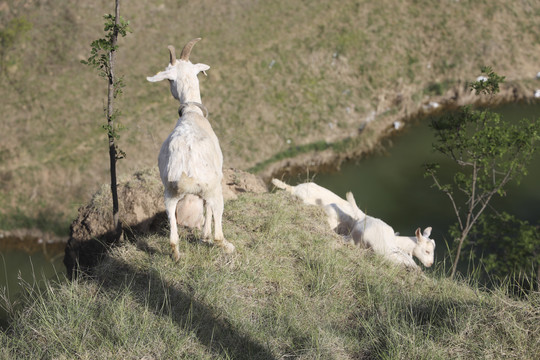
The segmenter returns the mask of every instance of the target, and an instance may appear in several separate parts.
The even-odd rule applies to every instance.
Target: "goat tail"
[[[174,177],[169,176],[167,186],[173,194],[197,194],[201,192],[201,187],[198,181],[192,177],[188,176],[185,172],[181,172],[180,178]]]
[[[293,187],[276,178],[273,178],[272,180],[272,184],[278,188],[285,190],[290,193],[294,192],[293,191]]]

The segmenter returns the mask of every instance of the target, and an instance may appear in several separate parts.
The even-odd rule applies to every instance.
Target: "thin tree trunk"
[[[477,201],[476,196],[476,190],[477,176],[478,170],[476,160],[472,163],[473,169],[472,175],[473,177],[471,187],[471,195],[469,201],[469,207],[466,218],[465,226],[461,228],[461,235],[453,264],[451,273],[450,278],[453,279],[457,270],[457,265],[459,261],[461,251],[463,243],[466,238],[476,219],[474,215],[474,209],[476,205]],[[461,227],[461,220],[460,225]]]
[[[540,291],[540,264],[538,264],[537,267],[537,276],[536,283],[537,287],[536,291]]]
[[[452,267],[450,278],[453,279],[455,275],[457,269],[457,265],[459,261],[462,245],[466,236],[466,234],[462,234],[462,235],[459,241],[458,246],[456,253],[456,254]]]
[[[115,26],[111,40],[111,44],[112,48],[109,55],[110,61],[110,73],[108,85],[108,103],[107,110],[108,132],[110,163],[111,189],[113,204],[113,230],[115,233],[115,237],[118,241],[121,235],[121,225],[119,219],[119,207],[117,189],[116,164],[117,156],[114,135],[114,98],[115,88],[114,90],[115,80],[114,70],[115,62],[115,56],[118,33],[119,13],[119,0],[115,0]]]

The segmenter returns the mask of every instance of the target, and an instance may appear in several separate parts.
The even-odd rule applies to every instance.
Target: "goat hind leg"
[[[211,199],[210,198],[209,203],[213,210],[214,224],[214,240],[217,245],[223,248],[226,253],[233,253],[235,250],[235,246],[231,243],[226,240],[223,233],[222,226],[222,218],[224,207],[222,195]]]
[[[212,213],[212,209],[208,201],[204,199],[205,214],[205,218],[203,228],[203,241],[205,242],[212,243],[211,236],[211,227]]]
[[[170,244],[173,254],[174,261],[178,261],[180,258],[179,243],[179,239],[177,223],[176,216],[176,208],[179,198],[173,197],[169,197],[166,193],[165,198],[165,205],[170,227]]]

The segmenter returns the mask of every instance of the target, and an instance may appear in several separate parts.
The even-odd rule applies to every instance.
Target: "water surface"
[[[38,285],[42,284],[45,279],[57,279],[64,280],[65,268],[63,264],[64,247],[65,243],[47,243],[34,238],[17,239],[9,238],[2,238],[0,241],[0,294],[3,290],[8,297],[10,302],[17,304],[19,300],[22,289],[21,284]],[[5,327],[7,324],[7,314],[0,305],[0,327]]]
[[[435,140],[432,129],[427,118],[411,123],[399,134],[386,141],[385,150],[362,159],[345,163],[339,172],[316,175],[313,181],[331,190],[344,198],[347,191],[352,191],[360,208],[371,215],[382,219],[403,235],[413,235],[416,228],[433,227],[432,237],[437,240],[437,256],[439,261],[447,250],[443,240],[448,240],[448,227],[457,221],[450,202],[446,195],[432,187],[432,180],[423,176],[423,163],[441,162],[441,170],[445,167],[453,165],[440,155],[432,152],[432,144]],[[507,186],[507,196],[502,198],[498,197],[492,201],[492,205],[499,210],[506,211],[532,223],[537,223],[540,219],[540,154],[538,151],[533,161],[528,167],[529,173],[521,182],[520,187],[514,182]],[[540,103],[530,105],[524,104],[509,104],[496,109],[506,120],[516,120],[524,118],[540,120]],[[300,176],[290,182],[305,182],[305,177]],[[446,183],[452,180],[445,175]]]

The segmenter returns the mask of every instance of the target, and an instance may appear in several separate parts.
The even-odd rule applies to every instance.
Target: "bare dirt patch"
[[[118,188],[120,216],[124,232],[124,240],[117,239],[112,230],[112,202],[109,187],[104,186],[94,195],[89,203],[79,209],[77,218],[72,222],[70,230],[70,236],[65,249],[64,263],[70,276],[75,269],[88,270],[95,266],[106,250],[110,247],[131,239],[138,234],[145,234],[151,232],[163,232],[166,227],[166,218],[163,200],[163,188],[156,167],[136,173],[131,177],[120,182]],[[225,200],[235,199],[239,194],[248,192],[257,193],[267,192],[267,188],[260,177],[237,169],[224,169],[224,177],[222,183]]]

